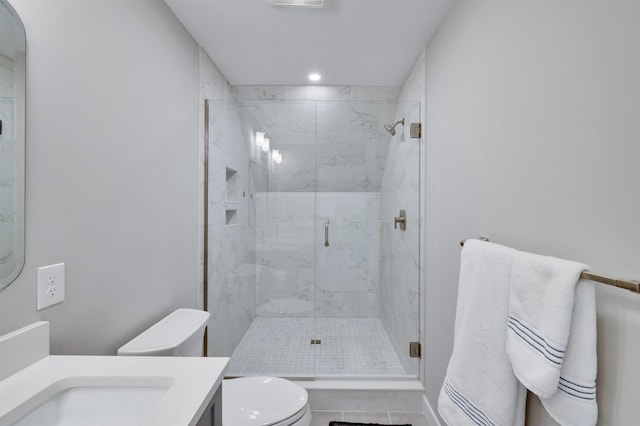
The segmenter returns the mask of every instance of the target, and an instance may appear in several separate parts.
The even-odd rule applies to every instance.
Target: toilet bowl
[[[308,404],[308,393],[304,388],[284,379],[273,377],[262,376],[222,380],[222,406],[223,426],[308,426],[311,421],[311,414]],[[210,313],[192,309],[178,309],[117,350],[119,356],[202,356],[204,332]]]
[[[266,425],[281,426],[308,426],[311,421],[311,415],[308,405],[307,390],[287,380],[274,377],[245,377],[242,378],[223,380],[223,426],[262,426]]]

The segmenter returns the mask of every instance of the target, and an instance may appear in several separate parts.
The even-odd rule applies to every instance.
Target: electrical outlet
[[[63,302],[65,295],[65,264],[63,263],[56,264],[37,268],[37,310],[41,310],[50,306]]]

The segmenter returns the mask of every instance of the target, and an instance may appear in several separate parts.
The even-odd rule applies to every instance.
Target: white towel
[[[575,262],[518,251],[514,258],[509,305],[509,317],[507,349],[515,374],[521,383],[538,396],[548,412],[560,425],[574,425],[578,426],[595,425],[597,420],[597,410],[595,380],[597,367],[595,294],[594,283],[578,279],[582,271],[589,268],[585,265]]]
[[[492,425],[515,426],[524,424],[526,389],[517,381],[506,353],[506,335],[510,277],[515,250],[495,244],[476,240],[467,240],[462,250],[456,316],[453,353],[450,359],[445,380],[439,396],[438,411],[448,425]]]

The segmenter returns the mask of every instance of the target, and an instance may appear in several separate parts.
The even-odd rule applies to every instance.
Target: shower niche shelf
[[[237,210],[235,210],[227,208],[225,214],[226,212],[225,223],[226,227],[230,227],[239,225],[238,224],[238,217]]]
[[[226,185],[225,216],[225,222],[226,226],[234,226],[238,224],[238,174],[236,170],[228,167],[226,167]]]
[[[236,170],[226,167],[226,199],[227,203],[232,202],[237,202],[238,194],[238,174]]]

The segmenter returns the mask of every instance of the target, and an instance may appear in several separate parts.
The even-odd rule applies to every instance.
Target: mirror
[[[6,0],[0,0],[0,289],[7,287],[20,273],[24,264],[24,222],[25,158],[25,61],[26,41],[24,27],[16,12]]]

